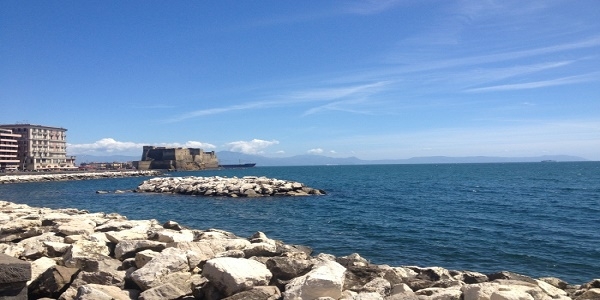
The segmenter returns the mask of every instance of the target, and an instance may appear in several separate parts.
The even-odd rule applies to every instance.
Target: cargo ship
[[[241,163],[237,164],[227,164],[219,165],[219,168],[227,169],[238,168],[250,168],[255,166],[257,164],[255,163]]]

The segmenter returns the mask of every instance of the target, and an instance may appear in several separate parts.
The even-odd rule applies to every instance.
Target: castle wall
[[[143,146],[142,161],[137,162],[137,168],[141,170],[159,169],[178,170],[198,170],[218,168],[218,160],[214,151],[210,152],[205,152],[201,149],[197,148],[172,148],[148,146]]]

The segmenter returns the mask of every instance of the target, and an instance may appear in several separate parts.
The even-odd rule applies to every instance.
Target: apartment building
[[[18,151],[18,138],[20,138],[20,135],[12,133],[12,130],[0,128],[0,172],[4,172],[17,170],[19,166]]]
[[[19,169],[30,171],[66,170],[75,168],[75,156],[66,156],[66,129],[62,128],[28,124],[12,124],[8,125],[0,125],[0,129],[6,129],[11,130],[13,134],[19,135],[18,140],[18,150],[17,157],[19,161]]]

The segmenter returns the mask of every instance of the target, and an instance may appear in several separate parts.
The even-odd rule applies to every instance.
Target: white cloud
[[[156,146],[169,147],[178,147],[191,148],[212,149],[216,148],[216,146],[212,144],[208,143],[205,143],[197,141],[187,141],[187,142],[183,144],[177,143],[162,143],[156,144]]]
[[[311,149],[307,151],[310,154],[320,154],[324,152],[324,150],[320,148],[313,148],[315,149]]]
[[[239,152],[247,154],[258,154],[263,153],[263,150],[273,145],[279,144],[279,141],[274,140],[270,141],[262,140],[258,139],[254,139],[250,141],[239,141],[228,143],[227,145],[230,151]]]
[[[143,146],[150,145],[164,147],[183,147],[190,148],[213,149],[217,147],[214,145],[197,141],[188,141],[185,143],[144,143],[126,142],[118,141],[112,138],[104,138],[92,143],[82,144],[68,144],[67,146],[69,154],[100,154],[104,153],[113,154],[141,154]]]
[[[125,142],[117,141],[112,138],[104,138],[99,140],[92,143],[84,144],[68,144],[67,147],[69,153],[74,153],[78,154],[102,152],[110,153],[119,152],[127,152],[135,150],[139,150],[140,154],[142,148],[145,144],[130,142]]]

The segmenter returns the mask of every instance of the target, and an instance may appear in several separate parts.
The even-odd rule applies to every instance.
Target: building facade
[[[18,169],[19,165],[18,152],[18,140],[20,137],[20,135],[12,133],[12,130],[0,128],[0,172],[14,171]]]
[[[19,169],[29,171],[39,171],[64,170],[75,169],[75,156],[66,156],[66,129],[62,128],[28,124],[11,124],[9,125],[0,125],[0,129],[5,129],[12,130],[13,134],[21,135],[18,139],[18,150],[17,157],[19,161]]]

